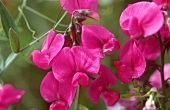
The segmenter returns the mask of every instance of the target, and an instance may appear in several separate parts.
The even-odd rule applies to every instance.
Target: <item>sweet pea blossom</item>
[[[123,83],[127,84],[132,81],[131,80],[135,78],[139,78],[144,72],[146,67],[146,63],[145,58],[137,46],[136,42],[138,42],[134,39],[127,41],[123,46],[121,52],[120,50],[119,59],[121,61],[115,61],[114,64],[117,68],[117,70],[118,76]]]
[[[55,78],[60,82],[66,82],[69,80],[71,80],[72,85],[76,87],[79,84],[86,87],[89,86],[90,82],[88,75],[89,74],[97,74],[99,70],[100,66],[99,58],[95,57],[86,49],[82,46],[73,46],[72,48],[66,47],[61,50],[56,57],[55,57],[53,65],[52,63],[52,67],[54,74]]]
[[[82,42],[83,46],[84,46],[89,49],[90,49],[94,56],[96,56],[102,58],[106,55],[111,55],[115,52],[114,51],[119,49],[120,47],[118,40],[116,39],[112,33],[105,28],[101,26],[96,25],[92,25],[91,24],[87,25],[83,25],[82,28]]]
[[[19,101],[20,101],[22,96],[23,96],[25,92],[22,90],[17,89],[10,84],[6,84],[2,86],[0,86],[0,110],[7,110],[7,109],[9,105],[19,103]]]
[[[72,86],[70,82],[69,81],[66,83],[61,83],[57,80],[55,78],[53,74],[53,72],[48,72],[46,76],[44,78],[41,83],[40,90],[41,94],[45,101],[49,102],[53,102],[52,103],[49,108],[49,110],[69,110],[69,106],[70,106],[74,98],[74,96],[76,92],[76,88]]]
[[[168,8],[166,9],[170,10],[170,1],[168,0],[153,0],[154,4],[155,3],[162,8],[163,7]]]
[[[159,42],[157,38],[145,38],[147,39],[143,39],[139,40],[137,47],[138,47],[144,56],[147,60],[151,60],[151,61],[155,60],[159,57],[160,53],[160,47]]]
[[[36,64],[37,67],[44,69],[48,69],[51,65],[53,59],[61,49],[63,47],[64,41],[64,36],[61,34],[56,34],[54,30],[51,30],[48,34],[48,35],[44,42],[42,46],[42,49],[40,50],[35,50],[31,53],[31,57],[30,55],[32,61]]]
[[[117,102],[119,100],[120,96],[119,92],[115,91],[116,90],[112,90],[106,87],[109,87],[107,86],[113,85],[117,83],[117,79],[116,78],[109,68],[107,66],[103,65],[101,65],[100,68],[99,72],[100,76],[94,80],[93,81],[90,86],[89,89],[88,93],[89,93],[90,98],[96,105],[99,101],[100,96],[102,97],[105,102],[107,106],[111,106]]]
[[[157,87],[159,89],[162,87],[161,76],[159,71],[157,70],[154,72],[153,73],[150,78],[149,80],[150,84],[154,87]],[[165,82],[169,77],[170,79],[170,63],[168,63],[164,65],[164,78]],[[170,80],[169,80],[167,82],[170,86]]]
[[[97,13],[98,5],[98,0],[60,0],[60,4],[64,11],[65,9],[68,13],[73,14],[74,14],[75,11],[79,12],[80,14],[88,17],[93,18],[97,20],[101,19],[100,18],[99,14]]]
[[[150,36],[158,32],[161,28],[164,22],[164,18],[162,13],[159,7],[153,2],[138,2],[133,4],[132,4],[127,7],[122,13],[120,17],[120,25],[122,29],[122,30],[125,34],[131,38],[137,38],[141,36],[142,34],[145,38],[146,37]]]

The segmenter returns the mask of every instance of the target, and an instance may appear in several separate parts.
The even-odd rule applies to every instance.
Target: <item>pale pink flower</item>
[[[48,35],[45,41],[44,42],[41,50],[35,50],[31,53],[31,57],[30,55],[32,61],[36,64],[36,66],[43,69],[47,69],[50,68],[51,64],[53,59],[61,49],[63,47],[64,41],[64,36],[61,34],[56,34],[54,30],[51,30]]]
[[[120,50],[119,59],[121,61],[115,61],[114,64],[117,68],[118,77],[119,77],[122,82],[126,84],[132,81],[132,79],[137,78],[138,78],[142,75],[143,75],[144,72],[146,67],[146,63],[145,58],[137,46],[136,42],[138,42],[134,39],[127,41],[123,46],[121,52]]]
[[[87,47],[86,48],[90,49],[94,56],[96,56],[102,58],[106,55],[111,55],[115,52],[114,51],[119,49],[120,47],[120,46],[118,41],[110,31],[103,27],[102,26],[94,25],[88,24],[90,25],[83,25],[82,28],[82,42],[83,46]]]
[[[2,86],[0,86],[0,110],[7,110],[8,106],[12,104],[15,104],[20,102],[21,98],[24,94],[25,92],[23,90],[17,89],[10,84],[6,84]]]
[[[70,81],[67,81],[67,83],[61,83],[55,79],[55,78],[52,72],[48,72],[46,76],[44,78],[41,83],[40,90],[41,94],[45,101],[49,102],[53,102],[52,103],[50,106],[49,110],[69,110],[69,106],[70,106],[74,98],[75,92],[76,92],[76,88],[72,86]]]
[[[122,13],[120,17],[120,25],[122,29],[122,30],[125,34],[131,38],[137,38],[141,36],[142,34],[145,38],[146,37],[150,36],[158,32],[162,26],[164,22],[164,18],[162,13],[159,7],[153,2],[138,2],[133,4],[132,4],[127,7]]]
[[[55,77],[58,81],[63,82],[68,82],[68,80],[71,80],[73,86],[77,86],[79,84],[86,87],[89,86],[90,80],[88,76],[88,74],[97,74],[99,70],[100,66],[100,63],[99,58],[95,57],[86,49],[82,46],[74,46],[71,48],[66,47],[61,50],[55,58],[52,67],[54,74]]]
[[[137,48],[138,47],[144,56],[147,60],[151,60],[151,61],[155,60],[159,57],[160,53],[160,47],[159,42],[157,38],[145,38],[147,39],[143,39],[139,40],[138,44]]]
[[[100,96],[102,97],[105,102],[107,106],[111,106],[117,102],[119,100],[120,96],[119,92],[118,92],[114,90],[109,89],[108,86],[113,85],[115,85],[117,83],[117,79],[116,78],[109,68],[107,66],[101,65],[100,67],[99,74],[100,76],[94,80],[93,81],[90,86],[89,88],[89,92],[88,90],[90,98],[96,105],[99,101]]]
[[[162,87],[161,76],[159,71],[157,70],[154,72],[153,73],[150,78],[149,80],[150,84],[154,87],[157,87],[159,89]],[[168,63],[164,65],[164,80],[167,80],[169,81],[167,81],[170,86],[170,80],[167,79],[169,79],[170,77],[170,63]]]

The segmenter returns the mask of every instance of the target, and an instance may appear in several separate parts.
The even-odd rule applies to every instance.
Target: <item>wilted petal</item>
[[[95,11],[97,11],[98,7],[98,0],[83,0],[85,1],[79,0],[60,0],[60,3],[61,7],[69,13],[71,14],[76,10],[83,9],[87,9]]]
[[[0,86],[0,108],[4,108],[10,105],[11,104],[19,103],[19,101],[20,101],[22,96],[23,96],[25,92],[22,90],[17,89],[12,86],[13,85],[7,84],[3,86]]]
[[[49,110],[69,110],[69,109],[68,105],[64,102],[60,100],[56,100],[58,101],[53,102],[50,106]]]
[[[100,72],[99,70],[100,76],[94,80],[91,84],[89,88],[89,91],[88,92],[91,100],[96,104],[98,103],[100,96],[102,93],[102,92],[106,90],[107,86],[116,84],[117,80],[115,76],[113,74],[109,69],[109,68],[103,65],[100,66]]]
[[[142,34],[144,35],[144,37],[150,36],[154,34],[159,31],[162,26],[164,22],[164,18],[162,13],[160,9],[155,3],[151,2],[139,2],[132,4],[127,7],[122,13],[120,17],[120,25],[123,31],[127,35],[133,38],[139,37],[142,30]],[[153,13],[148,13],[148,12],[152,12]]]
[[[76,65],[77,70],[75,71],[78,71],[91,74],[97,74],[99,70],[100,66],[100,59],[97,57],[93,56],[93,54],[92,54],[87,50],[89,49],[87,49],[82,46],[75,46],[73,47],[72,47],[71,51],[74,57]]]
[[[107,55],[107,52],[113,53],[114,50],[118,50],[119,48],[119,43],[116,39],[112,33],[105,28],[101,26],[95,25],[83,25],[82,28],[82,42],[83,46],[84,46],[89,49],[90,49],[93,54],[94,55],[101,58],[104,56],[103,53]]]
[[[104,90],[101,95],[101,96],[105,102],[107,106],[111,106],[115,104],[120,98],[120,93],[116,91],[109,89]]]

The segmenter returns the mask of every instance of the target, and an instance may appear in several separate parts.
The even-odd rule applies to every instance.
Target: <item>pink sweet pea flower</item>
[[[25,92],[22,90],[17,89],[15,88],[10,84],[5,84],[7,85],[0,86],[0,110],[7,110],[7,108],[9,105],[19,103],[19,101],[20,101],[22,96],[23,96]]]
[[[90,49],[94,56],[96,56],[102,58],[106,55],[111,55],[115,52],[114,51],[119,49],[120,47],[118,40],[116,39],[112,33],[105,28],[101,26],[96,25],[92,25],[88,24],[90,25],[83,25],[82,28],[82,42],[83,46],[84,46],[89,49]]]
[[[40,90],[41,94],[45,101],[49,102],[53,102],[52,103],[50,106],[49,110],[69,110],[69,106],[70,106],[74,98],[74,96],[76,92],[76,88],[72,86],[70,81],[69,81],[66,83],[61,83],[55,79],[55,78],[52,72],[48,72],[46,76],[44,78],[41,83]]]
[[[75,11],[79,12],[80,14],[88,17],[93,18],[97,20],[101,19],[100,18],[99,14],[97,13],[98,5],[98,0],[60,0],[60,3],[61,7],[69,13],[72,14],[74,14]]]
[[[164,24],[160,31],[161,37],[164,38],[170,39],[170,25],[168,26]]]
[[[149,80],[150,83],[153,87],[157,87],[159,89],[162,87],[161,76],[159,71],[157,69],[151,76]],[[164,80],[168,80],[166,79],[170,78],[170,63],[168,63],[164,65]],[[170,80],[167,81],[170,86]]]
[[[36,64],[37,67],[44,69],[48,69],[51,65],[51,63],[53,59],[61,49],[63,47],[64,41],[64,36],[61,34],[56,34],[54,30],[51,30],[48,35],[45,41],[44,42],[41,50],[35,50],[31,53],[31,57],[30,55],[32,61]]]
[[[135,78],[139,78],[144,72],[146,67],[146,63],[145,58],[139,49],[136,44],[137,41],[134,39],[127,41],[123,46],[121,51],[119,55],[119,60],[121,61],[115,61],[114,64],[117,68],[117,70],[118,76],[123,83],[127,84],[132,81],[131,80]]]
[[[135,38],[139,37],[143,34],[144,37],[147,37],[152,35],[158,32],[162,26],[164,22],[164,18],[162,13],[159,7],[153,2],[139,2],[130,5],[123,11],[120,17],[120,25],[122,29],[122,30],[125,34],[131,38]]]
[[[168,9],[169,11],[170,9],[170,1],[168,0],[153,0],[154,4],[155,3],[159,6],[161,7],[159,8],[163,8],[164,7]]]
[[[71,49],[67,47],[63,48],[58,54],[55,58],[52,67],[54,74],[55,78],[60,82],[67,82],[68,80],[72,80],[72,85],[76,87],[79,84],[86,87],[89,86],[90,81],[88,76],[86,75],[91,74],[97,74],[99,70],[100,66],[100,63],[99,58],[95,57],[86,49],[82,46],[75,46],[71,48]]]
[[[160,53],[160,49],[159,42],[157,38],[146,38],[148,39],[143,39],[139,40],[138,45],[138,47],[144,56],[147,60],[151,60],[151,61],[155,60],[159,57]]]
[[[89,88],[89,91],[88,92],[91,100],[96,104],[99,102],[100,95],[102,97],[105,102],[107,106],[111,106],[117,102],[119,100],[120,96],[119,92],[107,88],[108,86],[113,85],[117,83],[117,79],[116,78],[109,68],[103,65],[101,65],[100,68],[99,72],[100,76],[94,80],[91,84]]]

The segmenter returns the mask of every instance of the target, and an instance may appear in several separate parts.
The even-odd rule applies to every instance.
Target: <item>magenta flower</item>
[[[122,30],[125,34],[131,38],[135,38],[139,37],[143,34],[144,37],[147,37],[152,35],[158,32],[162,26],[164,22],[164,18],[162,13],[160,9],[155,3],[151,2],[140,2],[129,5],[124,11],[123,11],[120,17],[120,25],[122,29]],[[149,12],[151,13],[148,13]]]
[[[162,8],[163,7],[168,8],[166,9],[170,10],[170,1],[168,0],[153,0],[154,4],[155,3]]]
[[[106,55],[111,55],[115,52],[114,51],[119,49],[120,47],[118,40],[114,37],[114,35],[105,28],[101,26],[95,25],[83,25],[82,28],[82,42],[83,46],[84,46],[89,49],[90,49],[94,56],[98,56],[98,57],[102,58]]]
[[[70,105],[71,105],[72,101],[73,101],[76,90],[76,88],[72,86],[70,81],[68,79],[67,83],[61,83],[55,79],[55,78],[52,72],[48,72],[46,76],[44,78],[41,83],[40,90],[41,94],[45,101],[49,102],[53,102],[52,103],[50,106],[49,110],[68,110]]]
[[[151,76],[149,80],[150,84],[154,87],[155,87],[159,89],[162,87],[161,76],[159,71],[157,69]],[[164,80],[168,80],[168,81],[167,82],[170,86],[170,80],[167,79],[169,79],[170,77],[170,63],[168,63],[164,65]]]
[[[89,85],[90,81],[88,75],[89,74],[97,74],[99,70],[100,66],[99,58],[94,57],[89,51],[82,46],[75,46],[71,48],[71,49],[67,47],[63,48],[58,54],[55,58],[52,67],[54,74],[55,78],[60,82],[68,82],[68,80],[71,80],[73,86],[77,86],[77,84],[80,84],[86,87]]]
[[[113,85],[117,83],[117,80],[113,73],[111,72],[109,68],[103,65],[101,65],[100,68],[99,72],[100,76],[94,80],[93,81],[90,86],[89,88],[89,92],[88,90],[90,98],[96,105],[99,101],[100,96],[102,97],[105,102],[107,106],[111,106],[117,102],[119,100],[120,96],[119,92],[115,91],[116,90],[112,90],[106,87],[109,87],[107,86]]]
[[[0,86],[0,110],[7,110],[7,108],[9,105],[19,103],[19,101],[20,101],[22,96],[23,96],[25,92],[22,90],[17,89],[15,88],[10,84],[5,84],[7,85]]]
[[[155,60],[159,57],[160,53],[160,49],[159,42],[157,38],[149,38],[145,39],[139,40],[138,44],[137,48],[138,47],[144,56],[147,60],[152,60],[150,61]]]
[[[164,38],[170,39],[170,26],[168,26],[164,24],[160,31],[161,37]]]
[[[31,54],[31,56],[30,56],[32,60],[36,65],[38,67],[44,69],[48,69],[51,65],[51,63],[53,59],[61,49],[63,47],[64,41],[64,36],[61,34],[56,34],[54,30],[51,30],[48,35],[45,41],[44,42],[41,50],[34,50]]]
[[[131,80],[135,78],[139,78],[142,74],[143,76],[144,70],[145,72],[146,64],[145,57],[144,57],[139,49],[136,44],[136,40],[134,39],[132,40],[130,40],[126,42],[123,46],[121,51],[119,55],[119,60],[121,61],[115,61],[114,64],[117,68],[118,77],[119,77],[122,82],[126,84],[130,82],[131,82]]]
[[[98,0],[82,0],[84,1],[80,0],[60,0],[60,4],[64,11],[65,9],[68,13],[73,14],[74,14],[75,10],[76,11],[82,14],[82,15],[86,15],[85,16],[99,20],[100,18],[99,14],[97,13],[98,5]]]

